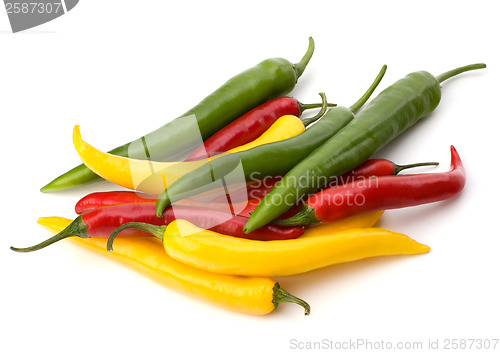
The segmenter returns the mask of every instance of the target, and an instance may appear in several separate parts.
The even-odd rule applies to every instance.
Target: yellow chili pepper
[[[95,173],[105,179],[123,187],[156,195],[160,194],[171,184],[180,177],[206,163],[209,159],[185,162],[158,162],[147,160],[128,158],[114,155],[100,151],[84,141],[81,136],[79,126],[75,126],[73,132],[73,143],[84,164]],[[305,129],[304,125],[300,119],[294,116],[288,115],[279,118],[263,135],[251,142],[211,158],[217,158],[228,153],[233,153],[247,150],[265,144],[284,140],[302,133]]]
[[[231,310],[249,314],[262,315],[270,313],[280,304],[286,302],[292,302],[304,307],[306,316],[310,311],[309,305],[304,301],[290,294],[280,287],[278,283],[271,278],[261,277],[245,277],[217,274],[204,271],[181,263],[169,257],[164,251],[156,239],[146,238],[123,238],[118,240],[113,253],[106,252],[106,239],[98,238],[84,239],[74,238],[70,240],[78,245],[122,263],[135,270],[166,286],[208,301]],[[38,223],[53,233],[58,233],[70,224],[71,220],[59,217],[43,217],[38,220]]]
[[[403,234],[384,229],[374,228],[361,228],[344,230],[336,233],[287,240],[257,241],[227,236],[211,231],[199,228],[184,220],[175,220],[167,226],[159,226],[143,223],[127,223],[117,228],[110,236],[108,240],[108,250],[112,251],[112,243],[115,237],[124,229],[138,229],[146,231],[163,240],[164,248],[168,255],[177,260],[186,264],[215,273],[224,274],[252,276],[284,276],[297,274],[332,265],[376,256],[425,253],[431,250],[428,246],[417,242]]]
[[[296,136],[305,131],[305,127],[302,121],[298,117],[291,115],[286,115],[281,117],[258,138],[253,141],[241,146],[233,148],[228,152],[235,153],[247,150],[258,146],[284,140]]]
[[[318,237],[329,235],[350,229],[365,228],[369,228],[375,225],[382,215],[383,215],[384,211],[378,211],[374,212],[366,213],[356,215],[349,217],[330,223],[321,224],[310,228],[307,228],[301,238]]]

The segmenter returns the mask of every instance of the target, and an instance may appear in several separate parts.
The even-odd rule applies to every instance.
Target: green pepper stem
[[[115,229],[111,234],[108,239],[107,244],[107,251],[112,252],[114,247],[112,247],[114,240],[118,234],[124,230],[129,229],[133,229],[145,231],[162,240],[163,240],[163,235],[166,229],[165,225],[160,226],[147,223],[139,222],[130,222],[122,225]]]
[[[163,213],[165,209],[170,203],[171,202],[170,198],[168,194],[168,188],[167,188],[158,196],[155,209],[156,215],[159,218],[163,217]]]
[[[286,219],[275,219],[272,223],[277,225],[284,226],[301,226],[317,224],[321,222],[316,216],[314,208],[310,207],[305,204],[303,204],[299,212],[292,216]]]
[[[327,101],[325,93],[321,92],[323,93],[319,93],[320,96],[322,100],[322,104],[321,109],[315,116],[307,118],[301,119],[305,127],[314,122],[320,118],[324,115],[328,107],[327,104],[328,104]]]
[[[425,162],[421,163],[418,163],[402,165],[398,165],[394,163],[394,174],[396,175],[400,173],[403,170],[411,168],[426,166],[437,166],[440,164],[437,162]]]
[[[298,102],[300,109],[301,112],[305,111],[305,110],[317,108],[320,108],[324,105],[321,103],[303,104],[299,102]],[[333,103],[329,103],[328,102],[327,107],[334,107],[338,105],[334,103]]]
[[[314,41],[312,37],[309,37],[309,45],[307,50],[305,54],[299,63],[293,65],[297,73],[297,79],[301,76],[309,62],[314,52],[315,46]]]
[[[363,106],[373,93],[377,87],[384,76],[387,69],[387,65],[383,65],[378,75],[372,84],[362,97],[355,103],[350,107],[351,111],[355,113]]]
[[[273,298],[272,302],[275,308],[282,303],[288,302],[297,304],[303,307],[305,311],[304,314],[306,316],[310,314],[310,305],[305,301],[287,292],[286,290],[282,289],[278,283],[276,283],[273,288]]]
[[[451,70],[441,74],[441,75],[436,76],[436,78],[440,84],[441,83],[450,78],[460,74],[468,71],[486,68],[486,64],[482,63],[477,63],[479,64],[474,64],[468,65]]]
[[[59,233],[48,239],[36,245],[30,247],[22,248],[10,247],[11,250],[18,252],[30,252],[38,250],[46,247],[54,243],[59,241],[70,237],[89,238],[87,231],[87,227],[83,221],[81,216],[78,216],[71,224]]]

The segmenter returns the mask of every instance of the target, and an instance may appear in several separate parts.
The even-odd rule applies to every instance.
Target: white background
[[[166,352],[195,351],[284,352],[293,351],[290,341],[347,340],[367,339],[373,342],[423,341],[426,348],[428,340],[500,338],[499,303],[500,233],[498,225],[499,174],[498,147],[499,22],[496,1],[316,1],[186,2],[175,6],[166,1],[82,0],[71,12],[54,21],[25,32],[12,34],[4,11],[0,15],[0,100],[2,165],[1,169],[2,197],[0,251],[1,311],[0,352],[36,352],[48,349],[52,352]],[[488,63],[488,69],[462,75],[443,84],[443,98],[436,111],[376,154],[400,163],[434,160],[441,162],[440,168],[419,171],[447,171],[449,163],[449,146],[454,143],[468,171],[467,186],[458,198],[446,202],[387,212],[379,225],[407,234],[431,247],[429,255],[371,259],[332,267],[299,276],[278,279],[282,286],[312,304],[311,316],[303,317],[301,308],[290,304],[263,318],[230,312],[165,288],[118,264],[65,241],[31,255],[10,252],[9,245],[28,246],[51,235],[36,224],[37,217],[56,215],[74,219],[74,202],[90,192],[117,189],[112,184],[102,183],[61,193],[42,194],[38,188],[80,162],[71,142],[72,127],[80,123],[83,138],[104,151],[136,138],[185,112],[232,76],[266,58],[277,56],[298,62],[306,49],[309,35],[317,41],[315,55],[292,95],[303,102],[317,102],[319,91],[325,91],[330,101],[345,105],[355,102],[385,63],[389,69],[378,91],[412,71],[426,70],[436,75],[455,67],[478,62]]]

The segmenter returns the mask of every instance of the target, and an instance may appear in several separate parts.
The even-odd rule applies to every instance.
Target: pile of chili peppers
[[[466,177],[464,167],[456,149],[451,145],[451,166],[448,172],[398,175],[402,171],[411,168],[438,165],[434,162],[399,165],[385,159],[369,159],[375,152],[435,109],[441,98],[441,82],[467,71],[485,68],[484,64],[467,65],[444,73],[436,77],[425,71],[413,72],[388,87],[358,112],[367,102],[385,75],[385,64],[371,85],[358,101],[349,107],[328,103],[325,95],[321,93],[322,103],[304,104],[288,96],[305,70],[314,52],[314,41],[310,37],[307,52],[296,65],[282,58],[268,59],[232,78],[186,113],[153,132],[105,154],[83,140],[77,126],[74,131],[74,145],[84,164],[58,177],[40,190],[50,192],[77,187],[103,178],[132,190],[91,193],[80,199],[75,206],[77,216],[74,220],[58,217],[43,217],[37,222],[56,235],[36,245],[24,248],[10,248],[18,252],[31,252],[67,238],[79,245],[119,261],[170,287],[235,311],[259,315],[270,313],[281,303],[291,302],[302,306],[307,316],[311,310],[307,302],[287,292],[271,277],[295,275],[339,263],[376,256],[426,253],[430,248],[403,234],[374,226],[385,211],[447,200],[455,196],[464,188]],[[204,142],[197,145],[190,131],[198,130]],[[302,117],[303,111],[321,108],[314,117]],[[240,179],[230,177],[237,168],[241,168]],[[145,156],[140,160],[129,156]]]

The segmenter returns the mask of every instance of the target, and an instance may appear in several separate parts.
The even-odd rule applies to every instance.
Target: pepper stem
[[[69,238],[70,237],[89,238],[87,231],[87,227],[83,221],[81,216],[78,216],[74,221],[63,230],[59,233],[48,239],[36,245],[30,247],[22,248],[10,247],[11,250],[18,252],[30,252],[38,250],[50,245],[63,239]]]
[[[311,225],[316,224],[321,222],[316,216],[314,207],[310,207],[303,203],[299,212],[292,216],[286,219],[275,219],[272,223],[277,225],[284,226],[300,226]]]
[[[312,37],[309,37],[309,45],[307,51],[299,63],[293,65],[297,73],[297,79],[301,76],[309,62],[314,52],[315,45]]]
[[[287,292],[286,290],[282,289],[278,283],[276,283],[273,288],[273,298],[272,302],[275,308],[282,303],[289,302],[297,304],[303,307],[305,311],[304,314],[306,316],[310,314],[310,305],[305,301]]]
[[[402,165],[398,165],[394,163],[394,174],[396,175],[400,173],[403,170],[411,168],[426,166],[437,166],[440,164],[437,162],[425,162],[421,163],[418,163]]]
[[[323,103],[319,103],[305,104],[298,102],[300,109],[301,113],[302,112],[309,109],[320,108],[323,106]],[[334,107],[338,105],[334,103],[333,103],[329,103],[328,102],[327,107]]]
[[[384,76],[387,69],[387,65],[383,65],[378,75],[372,84],[362,97],[355,103],[350,107],[351,111],[355,113],[363,106],[373,93],[377,87]]]
[[[163,235],[165,231],[166,227],[165,225],[160,226],[147,223],[139,222],[130,222],[122,225],[115,229],[111,234],[108,239],[107,244],[107,251],[112,252],[113,250],[112,245],[117,235],[124,230],[129,229],[133,229],[145,231],[162,240],[163,240]]]
[[[328,107],[327,104],[328,104],[327,101],[325,93],[321,92],[323,93],[319,93],[320,96],[322,100],[322,104],[321,109],[315,116],[307,118],[301,119],[305,127],[314,122],[320,118],[324,115]]]
[[[460,74],[468,71],[486,68],[486,64],[482,63],[477,63],[479,64],[474,64],[468,65],[451,70],[441,74],[441,75],[436,76],[436,78],[440,84],[441,83],[450,78]]]

